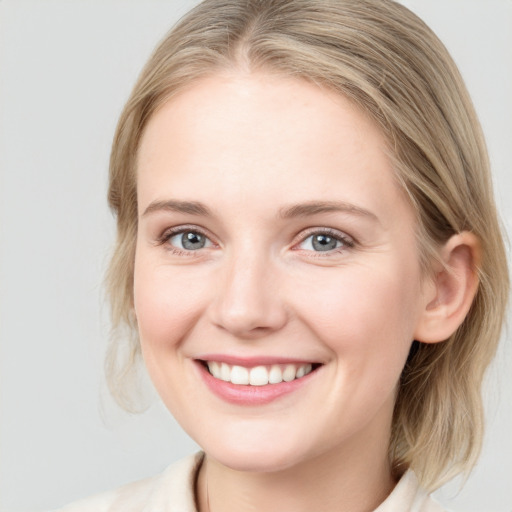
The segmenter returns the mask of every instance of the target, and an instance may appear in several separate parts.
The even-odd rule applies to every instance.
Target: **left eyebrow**
[[[146,208],[142,214],[142,217],[158,211],[170,211],[200,216],[211,216],[210,210],[202,203],[194,201],[165,200],[167,201],[154,201]]]
[[[372,212],[368,210],[350,203],[334,201],[313,201],[294,205],[293,205],[280,209],[279,215],[281,218],[288,219],[298,217],[310,216],[323,213],[338,212],[346,213],[357,216],[366,217],[374,221],[379,221],[378,217]]]

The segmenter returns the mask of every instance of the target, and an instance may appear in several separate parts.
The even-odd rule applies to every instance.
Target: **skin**
[[[395,392],[412,340],[421,338],[431,323],[438,289],[421,274],[415,232],[415,214],[395,180],[383,135],[375,124],[346,99],[305,82],[267,75],[232,72],[204,78],[163,106],[148,123],[138,154],[139,225],[135,264],[134,301],[143,354],[150,375],[166,406],[207,454],[196,485],[200,511],[293,510],[373,511],[394,487],[387,456]],[[212,353],[242,357],[289,356],[322,364],[301,388],[268,404],[251,406],[228,403],[213,394],[198,375],[196,359]],[[181,228],[203,233],[209,241],[201,250],[185,250],[180,246]],[[337,248],[323,252],[313,250],[311,234],[327,230],[340,241]],[[283,215],[284,210],[316,201],[343,204],[343,209],[303,210],[301,215]],[[201,202],[210,211],[182,211],[161,207],[167,201]],[[457,251],[466,265],[465,251]]]

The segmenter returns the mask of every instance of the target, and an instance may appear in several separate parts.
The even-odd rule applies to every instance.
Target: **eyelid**
[[[328,256],[329,254],[338,253],[357,246],[357,242],[353,237],[342,231],[332,228],[316,226],[308,228],[300,232],[295,238],[292,243],[292,250],[303,250],[307,252],[315,253],[315,256]],[[187,231],[192,231],[200,233],[210,241],[213,247],[219,247],[219,245],[209,231],[195,224],[184,224],[164,229],[157,237],[155,241],[157,245],[164,245],[174,236]],[[309,237],[316,234],[326,234],[336,239],[341,242],[344,246],[328,251],[322,254],[322,251],[309,251],[298,247]],[[201,252],[201,248],[196,251],[185,250],[169,245],[168,250],[181,254],[193,255],[195,253]]]
[[[164,229],[161,233],[156,239],[156,245],[163,245],[167,243],[172,237],[185,232],[189,231],[196,232],[202,235],[210,241],[213,246],[217,246],[218,245],[214,240],[212,235],[208,231],[201,227],[193,224],[185,224]],[[199,251],[193,251],[183,250],[173,246],[169,246],[178,251],[184,252],[188,253],[197,252]]]
[[[342,243],[344,247],[337,248],[330,251],[325,251],[325,255],[330,254],[355,247],[357,244],[356,240],[351,236],[342,231],[336,229],[324,227],[311,227],[313,228],[308,228],[295,237],[292,247],[295,250],[303,250],[298,246],[311,236],[317,234],[326,234],[336,239]],[[317,251],[319,256],[323,251]],[[314,251],[306,251],[309,252],[316,252]]]

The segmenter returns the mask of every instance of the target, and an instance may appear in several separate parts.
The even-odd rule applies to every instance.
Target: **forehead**
[[[352,145],[352,149],[362,151],[369,156],[373,150],[382,150],[386,145],[385,139],[374,122],[344,96],[304,80],[269,74],[227,72],[200,79],[172,98],[152,116],[145,129],[139,152],[139,161],[162,151],[161,143],[163,138],[185,137],[189,132],[204,149],[209,145],[217,149],[222,135],[226,135],[235,130],[245,135],[246,150],[251,146],[259,152],[265,142],[274,148],[279,143],[290,143],[306,138],[312,143],[336,141],[340,146]],[[231,140],[225,139],[223,146],[229,144]],[[303,148],[303,152],[307,151],[309,145]]]
[[[345,97],[305,81],[263,74],[228,74],[205,77],[166,103],[149,121],[142,139],[138,156],[138,191],[140,207],[161,195],[201,195],[210,200],[214,190],[217,198],[237,202],[242,206],[244,198],[254,195],[278,202],[298,202],[312,199],[339,200],[357,202],[364,208],[372,202],[374,208],[386,208],[402,194],[396,183],[386,140],[376,123]],[[380,198],[387,193],[388,197],[383,203]]]

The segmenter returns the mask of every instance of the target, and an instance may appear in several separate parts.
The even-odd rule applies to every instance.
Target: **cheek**
[[[194,390],[188,388],[183,362],[182,343],[196,326],[202,313],[206,290],[198,285],[198,281],[181,269],[172,268],[143,255],[135,259],[134,286],[134,304],[143,359],[152,382],[169,410],[178,418],[181,411],[187,410],[186,403],[181,400]],[[172,392],[179,387],[183,393]]]
[[[398,265],[375,265],[371,267],[362,266],[356,269],[334,271],[328,279],[320,280],[297,289],[296,308],[301,311],[301,315],[316,333],[335,353],[350,355],[361,360],[373,361],[378,353],[378,358],[391,359],[395,356],[397,347],[400,354],[407,353],[413,334],[418,315],[418,308],[420,295],[419,278],[413,269],[406,271]]]
[[[134,278],[134,304],[142,347],[143,351],[152,350],[164,350],[174,345],[179,344],[181,340],[196,322],[202,311],[202,306],[205,302],[206,291],[200,279],[193,279],[184,271],[177,271],[168,266],[157,264],[142,258],[136,259]]]

